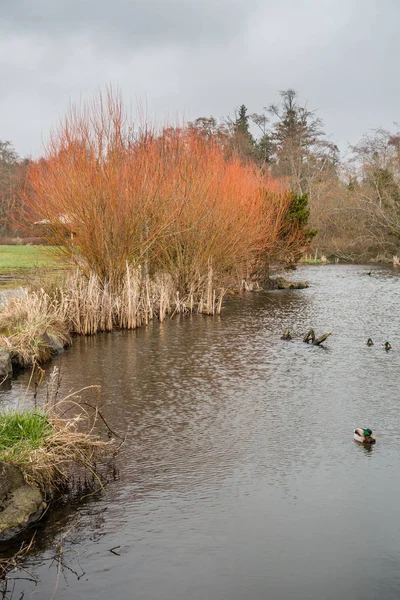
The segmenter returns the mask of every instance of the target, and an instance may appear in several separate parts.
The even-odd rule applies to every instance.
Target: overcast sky
[[[393,121],[400,121],[400,80],[398,66],[400,51],[400,0],[0,0],[0,140],[11,140],[21,156],[39,156],[50,129],[65,112],[70,102],[88,98],[111,82],[118,85],[128,104],[138,98],[146,104],[148,113],[163,121],[167,117],[227,116],[243,103],[253,112],[260,112],[263,107],[279,99],[278,90],[294,88],[310,109],[316,109],[332,139],[345,151],[348,142],[355,142],[367,130],[381,126],[392,127]]]

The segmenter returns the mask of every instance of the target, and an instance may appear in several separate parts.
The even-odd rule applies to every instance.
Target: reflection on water
[[[229,301],[221,317],[189,316],[135,331],[79,339],[60,359],[63,393],[92,384],[102,384],[99,405],[116,431],[129,433],[119,464],[119,478],[108,485],[107,494],[71,510],[64,506],[53,512],[39,531],[38,550],[31,565],[40,582],[34,593],[41,598],[50,598],[56,584],[57,569],[48,569],[55,535],[66,535],[63,544],[72,568],[86,572],[82,578],[67,573],[59,580],[55,598],[166,600],[320,599],[353,598],[389,600],[400,598],[400,508],[397,499],[400,492],[397,412],[400,357],[399,313],[400,279],[395,270],[377,267],[366,277],[367,268],[353,265],[299,268],[295,277],[312,281],[310,289],[252,294]],[[371,451],[353,441],[353,428],[370,426],[378,438]],[[324,348],[303,344],[300,339],[310,326],[319,334],[333,331]],[[3,404],[21,402],[26,374],[0,395]],[[287,326],[297,338],[287,343],[279,338]],[[380,346],[388,338],[394,351],[387,353]],[[376,342],[372,348],[365,345],[368,336]],[[21,589],[30,592],[30,583],[20,583]],[[117,545],[120,556],[109,553]]]

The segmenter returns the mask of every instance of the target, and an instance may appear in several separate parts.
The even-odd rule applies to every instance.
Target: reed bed
[[[152,279],[143,267],[126,267],[125,275],[117,286],[105,283],[94,272],[88,277],[78,270],[65,276],[64,281],[58,280],[58,285],[54,286],[51,278],[41,279],[41,287],[35,286],[21,297],[11,299],[0,312],[0,349],[9,351],[13,364],[24,367],[43,363],[63,348],[71,343],[71,334],[90,335],[115,329],[135,329],[147,324],[155,318],[162,322],[168,317],[189,312],[194,312],[212,315],[220,313],[226,288],[214,289],[213,270],[210,262],[207,277],[198,278],[197,284],[186,293],[182,293],[177,287],[174,277],[168,274],[159,274]]]
[[[76,271],[67,278],[61,292],[54,294],[53,301],[69,332],[86,335],[110,331],[114,329],[135,329],[144,325],[156,318],[162,323],[168,315],[172,317],[176,314],[195,312],[209,314],[220,314],[225,288],[217,290],[213,288],[213,273],[211,265],[203,288],[192,289],[184,295],[177,289],[173,276],[166,274],[159,274],[152,279],[143,267],[134,268],[126,266],[125,276],[116,287],[108,283],[104,284],[96,274],[91,274],[88,279],[80,271]]]

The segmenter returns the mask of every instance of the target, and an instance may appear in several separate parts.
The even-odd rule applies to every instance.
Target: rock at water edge
[[[11,357],[10,352],[6,350],[0,350],[0,382],[12,376],[13,372],[12,368]]]
[[[0,461],[0,542],[6,541],[16,536],[29,525],[39,519],[43,512],[46,506],[40,490],[29,485],[25,482],[22,473],[17,467]]]

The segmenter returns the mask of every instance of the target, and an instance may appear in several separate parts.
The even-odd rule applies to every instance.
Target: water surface
[[[76,509],[61,506],[40,526],[36,551],[27,565],[40,581],[36,587],[30,582],[17,582],[15,597],[22,592],[28,597],[65,599],[122,600],[311,600],[364,599],[394,600],[400,598],[400,457],[399,453],[400,273],[388,268],[352,266],[301,267],[293,278],[311,280],[310,289],[248,294],[228,302],[220,317],[187,316],[139,330],[78,339],[60,360],[63,393],[91,384],[100,384],[103,392],[97,400],[112,428],[129,436],[118,462],[119,476],[108,484],[107,495],[89,500]],[[372,427],[378,442],[370,452],[352,440],[352,429],[357,426]],[[305,345],[300,339],[310,326],[318,333],[333,331],[324,348]],[[0,396],[3,406],[22,402],[24,375]],[[57,576],[57,565],[51,563],[55,540],[63,539],[64,563],[81,577],[64,568]],[[279,338],[288,326],[297,338],[289,343]],[[380,346],[387,339],[394,349],[387,354]],[[376,342],[370,349],[364,344],[369,336]],[[116,546],[119,557],[109,551]]]

